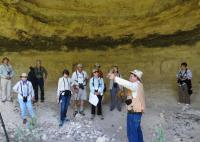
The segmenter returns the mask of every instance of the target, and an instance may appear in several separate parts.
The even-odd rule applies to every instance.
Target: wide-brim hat
[[[27,77],[27,74],[26,73],[22,73],[20,77]]]
[[[143,73],[143,72],[137,69],[136,69],[132,71],[130,71],[130,73],[136,75],[134,76],[138,76],[136,77],[141,81]]]
[[[81,64],[77,64],[78,69],[79,68],[82,68],[84,66]]]

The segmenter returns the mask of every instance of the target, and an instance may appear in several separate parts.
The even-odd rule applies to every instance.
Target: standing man
[[[12,67],[9,63],[9,59],[6,57],[4,57],[2,61],[2,65],[0,65],[0,73],[1,81],[2,97],[2,102],[5,102],[7,99],[7,101],[11,101],[11,83],[12,83],[11,81],[14,75],[14,72]]]
[[[36,82],[35,93],[35,102],[39,101],[38,100],[38,86],[39,86],[41,94],[41,98],[40,96],[41,102],[44,102],[44,83],[47,78],[48,72],[47,74],[47,70],[40,64],[42,64],[41,60],[37,60],[36,63],[36,67],[34,69],[37,80]]]
[[[129,89],[127,98],[126,102],[127,106],[127,112],[128,110],[127,117],[127,131],[128,141],[131,142],[143,142],[143,136],[140,124],[141,124],[141,118],[143,113],[145,109],[145,102],[144,95],[143,86],[141,82],[141,78],[143,73],[139,70],[134,70],[130,72],[130,74],[129,81],[128,81],[116,76],[115,74],[111,73],[108,74],[108,77],[113,80],[117,83],[123,86],[128,89]]]
[[[28,74],[28,76],[27,80],[31,82],[34,90],[35,92],[37,85],[37,79],[35,73],[35,71],[34,67],[30,66],[29,68],[30,70]]]
[[[110,80],[110,85],[109,89],[110,89],[111,102],[110,107],[110,111],[112,111],[116,108],[114,107],[117,107],[118,111],[121,111],[122,99],[120,95],[119,94],[123,89],[123,87],[116,82],[113,81],[115,80]],[[121,75],[119,71],[118,66],[113,66],[113,69],[111,70],[114,75],[118,77],[121,77]]]
[[[83,66],[82,64],[78,64],[77,66],[77,70],[72,74],[72,78],[73,82],[76,82],[73,84],[77,84],[78,85],[74,85],[74,94],[73,96],[76,103],[75,104],[75,109],[74,116],[79,112],[80,114],[84,116],[85,115],[84,110],[84,101],[87,100],[87,96],[86,87],[88,80],[88,76],[86,72],[86,71],[83,70]]]
[[[179,102],[177,103],[185,103],[187,105],[191,104],[190,103],[190,96],[192,93],[192,84],[191,80],[192,78],[192,74],[191,70],[188,69],[187,64],[188,63],[185,62],[181,63],[180,70],[177,74],[176,76],[178,81],[177,81],[179,85],[178,84],[179,88]]]

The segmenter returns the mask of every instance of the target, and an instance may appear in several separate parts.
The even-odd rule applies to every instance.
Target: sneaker
[[[90,119],[93,120],[95,118],[95,114],[92,114]]]
[[[8,99],[10,100],[6,100],[9,102],[13,102],[12,99]]]
[[[182,103],[178,102],[178,106],[179,105]]]
[[[6,101],[7,100],[2,100],[2,103],[5,103]]]
[[[73,116],[75,117],[78,113],[78,111],[74,111]]]
[[[38,101],[39,100],[34,100],[33,103],[37,103]]]
[[[79,113],[83,116],[85,116],[85,115],[84,111],[80,111]]]
[[[70,119],[66,117],[65,120],[66,122],[70,121]]]
[[[64,123],[65,122],[61,121],[60,120],[59,127],[62,127]]]
[[[121,108],[118,108],[118,111],[121,112]]]
[[[100,119],[103,120],[104,120],[104,119],[103,115],[100,115]]]
[[[113,111],[114,109],[115,108],[110,108],[110,111]]]
[[[23,127],[26,128],[27,120],[28,119],[23,119]]]

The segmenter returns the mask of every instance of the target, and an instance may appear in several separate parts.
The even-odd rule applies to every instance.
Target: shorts
[[[86,89],[81,90],[83,89],[79,89],[78,93],[73,93],[72,98],[72,100],[87,100],[87,96]]]

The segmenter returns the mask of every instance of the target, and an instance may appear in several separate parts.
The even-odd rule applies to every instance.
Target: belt
[[[126,113],[131,114],[142,114],[142,112],[136,112],[132,110],[128,110],[128,112]]]

